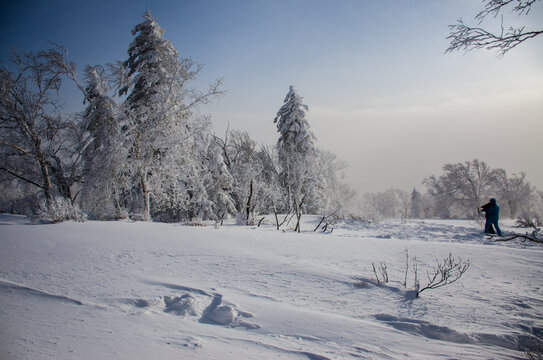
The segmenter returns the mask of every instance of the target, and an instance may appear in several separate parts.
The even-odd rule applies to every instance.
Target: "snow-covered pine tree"
[[[81,153],[84,169],[85,185],[82,190],[82,196],[85,206],[94,218],[122,218],[121,200],[122,186],[125,181],[122,170],[126,156],[120,145],[122,144],[119,120],[120,115],[118,104],[108,95],[109,89],[105,76],[105,69],[101,66],[88,66],[85,71],[85,76],[87,84],[85,88],[85,103],[89,104],[82,114],[82,121],[81,125],[85,136]]]
[[[123,64],[127,72],[126,85],[120,89],[120,95],[128,94],[125,103],[128,122],[125,128],[128,142],[127,146],[130,150],[129,163],[135,176],[136,186],[139,190],[143,201],[143,219],[149,221],[151,217],[151,193],[150,176],[156,176],[160,174],[160,158],[167,142],[162,133],[180,120],[170,111],[184,104],[176,104],[178,91],[175,80],[180,68],[177,52],[171,43],[163,38],[164,31],[155,21],[148,10],[144,16],[144,21],[133,28],[132,33],[135,37],[128,50],[129,58]]]
[[[315,147],[314,145],[315,137],[310,130],[310,125],[306,117],[307,106],[302,103],[303,98],[297,94],[293,86],[290,86],[289,91],[285,98],[284,103],[277,113],[274,121],[277,125],[279,136],[277,144],[279,160],[281,171],[280,175],[282,183],[287,192],[287,208],[289,211],[294,210],[297,220],[295,230],[300,232],[300,223],[305,197],[309,190],[308,185],[313,178],[312,173],[314,168],[315,156]]]
[[[85,76],[87,83],[85,90],[85,103],[89,103],[83,114],[83,121],[81,125],[88,134],[88,138],[82,155],[86,157],[87,163],[91,161],[91,156],[93,152],[102,148],[110,145],[112,139],[116,138],[119,132],[118,111],[118,106],[108,93],[110,89],[105,78],[105,71],[103,67],[99,65],[97,66],[88,66],[85,71]]]
[[[171,43],[163,37],[164,31],[147,10],[143,22],[135,26],[132,32],[135,37],[128,50],[129,58],[123,64],[126,75],[122,80],[120,95],[127,94],[125,105],[128,120],[124,129],[126,135],[129,152],[128,162],[135,179],[134,188],[138,189],[143,203],[143,219],[150,220],[152,215],[151,196],[155,203],[164,203],[164,181],[174,179],[169,185],[179,186],[178,176],[170,174],[166,176],[165,171],[180,171],[180,166],[186,169],[192,168],[188,162],[193,161],[190,157],[179,161],[172,161],[172,157],[167,154],[174,149],[181,154],[187,154],[179,148],[195,141],[193,137],[198,132],[206,131],[205,122],[198,123],[191,118],[193,108],[208,101],[213,96],[221,93],[219,81],[211,85],[206,93],[187,88],[187,83],[195,79],[202,67],[196,64],[189,58],[179,60],[178,53]],[[168,159],[168,166],[164,166],[164,159]]]

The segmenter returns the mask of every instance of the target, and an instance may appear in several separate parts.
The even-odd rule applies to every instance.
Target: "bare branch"
[[[512,3],[517,3],[517,5],[513,7],[512,11],[518,13],[518,15],[527,15],[530,11],[532,6],[535,2],[540,0],[490,0],[485,4],[485,8],[474,17],[480,23],[488,16],[497,17],[504,7]]]
[[[11,170],[4,167],[0,167],[0,170],[4,171],[17,178],[33,185],[39,188],[44,189],[46,188],[44,186],[33,181],[29,179],[22,175],[18,174]]]
[[[426,290],[439,288],[454,283],[468,270],[470,264],[469,260],[464,262],[460,257],[456,259],[449,252],[449,256],[440,263],[439,261],[433,271],[434,272],[427,272],[428,284],[419,290],[417,290],[416,297],[419,297],[419,294]]]
[[[533,242],[543,244],[543,240],[539,237],[539,234],[540,228],[533,226],[534,230],[531,234],[525,233],[527,234],[515,234],[505,238],[497,238],[493,240],[496,242],[504,242],[513,240],[519,238],[524,239],[523,241],[527,240]],[[490,235],[486,238],[488,239],[492,239],[496,237],[495,235]]]
[[[460,50],[469,51],[475,49],[484,49],[498,51],[498,57],[503,57],[504,54],[525,41],[535,37],[543,33],[542,30],[526,31],[524,27],[515,28],[511,27],[506,31],[504,31],[502,10],[507,6],[513,4],[512,12],[521,15],[527,15],[535,3],[542,0],[484,0],[485,5],[483,10],[475,16],[479,26],[488,15],[495,18],[502,13],[501,26],[501,30],[500,34],[493,33],[481,27],[476,26],[474,27],[464,24],[463,20],[459,19],[457,25],[449,25],[450,35],[446,38],[450,40],[450,44],[445,53]]]
[[[535,37],[543,33],[543,31],[524,31],[524,27],[520,28],[511,28],[504,34],[502,28],[502,33],[498,35],[492,33],[480,27],[472,27],[465,25],[461,18],[456,25],[449,25],[450,31],[450,35],[446,38],[451,40],[450,46],[444,51],[448,53],[459,50],[469,51],[475,49],[479,49],[496,50],[501,58],[507,52],[523,42],[527,40]]]

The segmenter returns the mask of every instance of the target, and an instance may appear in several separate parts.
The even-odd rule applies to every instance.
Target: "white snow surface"
[[[301,233],[277,231],[270,223],[255,228],[227,224],[221,227],[139,222],[69,222],[58,224],[34,224],[24,216],[0,215],[0,359],[409,359],[526,359],[522,346],[534,347],[533,335],[542,336],[543,320],[543,247],[520,242],[495,243],[483,236],[477,223],[462,220],[394,221],[374,225],[356,221],[346,221],[335,225],[334,232],[325,234],[312,231],[319,218],[304,215]],[[433,269],[437,260],[452,255],[471,262],[470,269],[455,283],[438,289],[426,291],[417,299],[412,291],[413,273],[409,273],[407,290],[403,286],[406,248],[411,258],[417,256],[421,283],[425,282],[427,269]],[[382,285],[375,282],[371,264],[387,263],[390,282]],[[502,223],[504,231],[522,231]]]

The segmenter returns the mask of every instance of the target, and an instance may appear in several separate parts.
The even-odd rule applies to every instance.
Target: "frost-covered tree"
[[[410,207],[409,214],[410,212],[410,217],[415,219],[419,219],[424,217],[424,208],[423,197],[421,193],[415,188],[414,187],[412,193],[411,191],[410,203]]]
[[[35,53],[23,53],[14,49],[10,54],[11,71],[6,68],[0,69],[0,171],[5,179],[24,183],[40,191],[47,202],[59,195],[73,202],[76,196],[72,192],[72,186],[79,180],[78,159],[72,141],[77,131],[73,119],[61,114],[58,95],[63,79],[75,79],[77,75],[75,65],[68,60],[65,52],[61,47]]]
[[[222,223],[222,222],[225,217],[236,213],[235,205],[231,195],[233,184],[233,178],[228,169],[224,160],[223,153],[223,149],[214,137],[210,142],[207,151],[207,167],[210,172],[206,187],[209,198],[213,203],[214,213],[216,219]]]
[[[234,201],[236,210],[248,226],[254,224],[254,216],[261,199],[258,193],[261,186],[260,180],[263,167],[258,156],[257,143],[244,131],[234,130],[227,132],[224,140],[217,138],[215,139],[222,149],[225,164],[233,178],[232,189],[231,194]]]
[[[119,120],[122,115],[119,111],[119,107],[109,94],[110,89],[106,79],[105,71],[102,66],[87,66],[85,73],[87,84],[85,88],[85,101],[88,105],[81,115],[83,120],[81,124],[84,136],[81,146],[82,159],[84,166],[84,184],[82,194],[82,200],[86,209],[96,218],[122,218],[123,214],[121,195],[128,186],[124,168],[127,153],[122,146],[122,137]]]
[[[496,181],[495,186],[497,194],[501,201],[502,209],[506,210],[508,214],[511,218],[516,218],[522,210],[522,206],[526,206],[530,203],[530,199],[535,190],[527,180],[525,172],[522,172],[508,176],[505,170],[499,168],[496,172]]]
[[[99,65],[97,66],[88,66],[85,71],[85,76],[87,83],[85,90],[85,103],[89,103],[88,104],[82,115],[84,121],[81,125],[88,136],[87,141],[84,145],[83,155],[88,165],[93,160],[91,159],[93,152],[106,148],[111,145],[111,140],[117,138],[120,130],[119,121],[118,106],[109,94],[110,88],[107,82],[104,68]]]
[[[460,163],[443,165],[444,174],[438,177],[434,176],[425,179],[424,182],[430,195],[436,200],[436,212],[442,216],[447,216],[456,211],[458,216],[477,217],[480,206],[492,196],[494,191],[493,186],[496,181],[496,170],[490,168],[485,162],[475,159],[472,161],[467,161]]]
[[[163,171],[176,169],[171,167],[163,168],[163,159],[168,158],[168,153],[172,148],[183,146],[185,141],[191,142],[191,136],[204,129],[201,124],[192,120],[192,113],[195,107],[206,102],[215,95],[219,94],[220,81],[212,84],[206,93],[187,88],[187,83],[195,79],[202,67],[196,64],[189,58],[179,59],[178,53],[171,43],[163,37],[164,31],[147,10],[143,22],[135,26],[132,33],[135,37],[128,50],[129,57],[123,64],[125,75],[122,79],[120,94],[127,94],[125,109],[127,120],[123,127],[127,142],[125,146],[129,149],[128,165],[135,179],[134,188],[138,189],[142,204],[143,220],[150,220],[152,215],[151,202],[153,196],[156,203],[161,202],[163,180],[166,176]],[[190,168],[190,165],[185,164],[185,168]]]
[[[517,223],[522,226],[528,226],[538,228],[543,224],[543,192],[538,190],[534,190],[530,198],[528,203],[524,203],[522,207],[523,208],[519,210],[519,214],[517,219]]]
[[[280,177],[283,185],[287,192],[287,210],[293,209],[297,217],[297,221],[295,230],[300,231],[299,225],[306,197],[310,190],[308,184],[313,178],[313,174],[315,162],[315,148],[314,143],[315,137],[310,130],[310,125],[306,117],[307,106],[302,103],[302,97],[298,95],[293,86],[290,86],[289,91],[286,96],[283,104],[277,113],[274,121],[277,125],[279,136],[277,144],[279,162],[281,169]]]
[[[398,212],[399,202],[396,194],[396,190],[392,189],[385,190],[387,191],[376,193],[367,193],[363,195],[359,205],[361,214],[365,217],[375,222],[379,222],[385,219],[394,218]]]
[[[257,159],[257,163],[261,165],[262,169],[258,177],[256,178],[259,185],[256,192],[258,201],[255,201],[254,206],[254,212],[267,214],[273,212],[275,217],[277,230],[279,230],[282,222],[279,218],[279,213],[285,211],[284,202],[285,192],[281,185],[279,168],[277,154],[273,149],[267,146],[262,146],[256,155]]]
[[[407,192],[403,190],[397,189],[396,188],[395,192],[398,203],[400,215],[401,219],[405,221],[406,220],[410,218],[411,200],[411,195]]]
[[[353,190],[348,187],[344,181],[344,175],[342,171],[346,166],[345,162],[340,161],[334,153],[316,148],[315,153],[315,170],[312,176],[312,182],[309,186],[311,190],[306,197],[306,208],[310,213],[328,215],[333,214],[339,218],[343,213],[344,202],[354,196]]]

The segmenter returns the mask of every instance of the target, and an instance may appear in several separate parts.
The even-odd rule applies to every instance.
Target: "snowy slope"
[[[355,221],[338,224],[332,234],[279,232],[268,224],[256,229],[229,225],[221,227],[191,227],[178,224],[114,222],[65,223],[52,225],[33,225],[24,217],[0,215],[0,359],[7,359],[319,359],[496,359],[527,358],[518,346],[534,346],[531,334],[540,334],[543,327],[543,281],[540,270],[543,263],[543,247],[516,242],[497,244],[484,239],[477,224],[465,221],[388,222],[374,226]],[[417,256],[420,276],[425,282],[426,269],[432,269],[436,261],[451,254],[470,260],[472,266],[459,281],[449,286],[425,292],[416,300],[412,291],[403,287],[406,248],[411,258]],[[390,283],[375,284],[371,264],[387,262]],[[311,229],[317,219],[306,217],[303,229]],[[410,272],[408,286],[412,288],[413,276]]]

